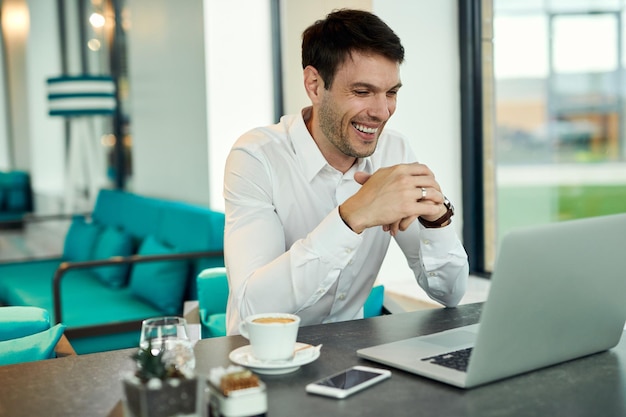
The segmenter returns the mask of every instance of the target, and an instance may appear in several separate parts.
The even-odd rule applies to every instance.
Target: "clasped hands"
[[[368,174],[364,172],[357,172],[354,177],[356,181],[362,185],[359,191],[345,201],[339,208],[340,215],[346,224],[356,233],[360,233],[367,228],[381,226],[394,237],[399,231],[405,231],[420,215],[424,220],[433,221],[441,217],[447,210],[443,204],[444,197],[432,171],[425,164],[415,163],[410,164],[401,164],[379,169],[373,174]]]

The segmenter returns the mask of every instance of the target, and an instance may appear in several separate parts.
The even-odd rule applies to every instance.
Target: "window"
[[[624,20],[626,5],[624,0],[515,1],[509,0],[483,0],[481,6],[482,28],[482,44],[473,43],[475,49],[479,48],[482,75],[480,89],[475,88],[474,103],[480,90],[482,117],[474,116],[474,121],[480,120],[482,130],[472,135],[480,134],[483,176],[481,180],[483,211],[494,215],[484,215],[484,225],[479,220],[464,218],[471,222],[475,234],[484,237],[475,251],[486,272],[492,270],[499,242],[506,233],[514,228],[587,217],[626,212],[626,130],[624,124],[624,67],[625,57]],[[475,161],[465,159],[465,163],[475,165]]]

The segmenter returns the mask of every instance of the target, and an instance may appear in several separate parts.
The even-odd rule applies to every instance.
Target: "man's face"
[[[326,147],[325,156],[329,159],[328,151],[337,158],[353,157],[357,158],[369,156],[375,151],[378,139],[386,123],[395,111],[397,94],[400,87],[399,64],[380,55],[368,55],[353,53],[337,71],[331,89],[323,91],[323,95],[319,105],[319,126],[327,146],[320,144],[322,148]]]

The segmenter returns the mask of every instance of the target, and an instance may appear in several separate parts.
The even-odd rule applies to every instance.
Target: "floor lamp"
[[[92,208],[99,189],[106,183],[102,157],[95,126],[95,116],[112,116],[115,112],[116,106],[114,78],[108,76],[81,75],[77,76],[62,76],[47,79],[49,115],[65,117],[69,122],[69,141],[66,159],[64,210],[68,214],[85,208],[77,207],[82,197]]]

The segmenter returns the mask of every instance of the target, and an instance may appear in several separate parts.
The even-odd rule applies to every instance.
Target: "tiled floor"
[[[59,256],[62,252],[63,248],[64,237],[69,226],[69,220],[51,220],[39,222],[29,222],[21,229],[0,230],[0,262],[29,258]]]

